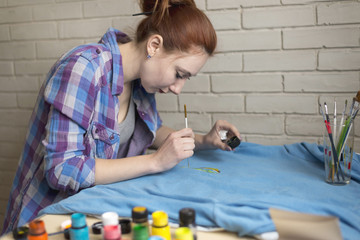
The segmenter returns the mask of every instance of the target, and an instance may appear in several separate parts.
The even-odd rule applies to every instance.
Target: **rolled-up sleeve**
[[[94,169],[95,167],[95,159],[90,156],[85,155],[84,135],[86,134],[86,130],[63,114],[56,109],[52,108],[50,112],[49,120],[46,126],[46,137],[43,141],[45,148],[45,153],[44,157],[45,163],[45,176],[50,187],[54,189],[72,194],[77,193],[80,189],[93,186],[95,181]]]

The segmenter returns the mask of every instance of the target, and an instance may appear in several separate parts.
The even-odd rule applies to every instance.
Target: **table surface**
[[[236,233],[223,231],[214,231],[210,232],[198,231],[197,234],[197,239],[200,240],[240,240],[238,239],[245,240],[253,240],[253,238],[238,237]],[[71,215],[44,215],[38,219],[40,219],[44,221],[47,233],[53,233],[61,231],[61,223],[71,218]],[[87,216],[86,220],[89,227],[91,230],[91,225],[96,222],[101,220],[97,218]],[[65,239],[63,234],[58,234],[56,235],[49,236],[49,239],[54,240],[61,240]],[[93,234],[90,229],[90,239],[93,240],[102,240],[102,235],[97,235]],[[13,237],[11,233],[8,234],[3,236],[2,235],[1,240],[13,240]],[[131,240],[131,235],[129,234],[122,235],[122,240]],[[175,228],[171,228],[171,231],[174,232]]]

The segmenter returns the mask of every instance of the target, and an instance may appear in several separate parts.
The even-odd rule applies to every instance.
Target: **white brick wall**
[[[157,95],[158,107],[165,124],[176,129],[183,128],[183,104],[187,104],[189,125],[197,132],[206,132],[219,119],[225,119],[235,124],[239,129],[245,141],[266,144],[286,144],[302,141],[321,142],[323,130],[322,118],[319,113],[318,103],[337,101],[340,113],[345,99],[351,100],[360,87],[360,1],[351,0],[334,1],[330,0],[196,0],[199,6],[211,19],[218,34],[218,44],[217,53],[205,66],[200,74],[187,83],[179,96],[171,95]],[[98,40],[108,27],[112,26],[128,33],[135,28],[141,17],[132,17],[131,14],[140,11],[136,0],[0,0],[0,184],[0,220],[3,216],[11,181],[20,154],[28,122],[40,85],[51,66],[60,55],[74,46]],[[360,152],[360,122],[358,116],[355,127],[356,141],[355,150]],[[329,104],[331,113],[334,108]]]

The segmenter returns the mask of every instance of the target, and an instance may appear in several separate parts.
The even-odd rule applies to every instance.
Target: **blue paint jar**
[[[84,214],[80,213],[73,213],[71,217],[70,240],[89,240],[89,232],[88,227],[86,223],[86,217]]]

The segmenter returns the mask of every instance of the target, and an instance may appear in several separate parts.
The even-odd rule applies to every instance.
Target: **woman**
[[[231,150],[225,143],[221,142],[218,130],[228,130],[230,136],[240,136],[238,130],[226,121],[218,121],[207,135],[195,135],[190,127],[177,131],[163,126],[156,108],[154,94],[158,92],[179,94],[187,80],[198,73],[207,60],[214,52],[216,45],[216,33],[207,17],[195,5],[194,0],[179,0],[175,1],[163,0],[145,0],[140,3],[145,16],[138,26],[134,40],[117,30],[110,28],[98,44],[90,44],[76,47],[61,57],[51,69],[40,91],[36,106],[32,115],[25,145],[10,195],[3,231],[6,232],[35,218],[41,209],[93,185],[111,183],[171,169],[182,160],[193,155],[194,150],[216,148]],[[154,153],[143,155],[149,146],[158,150]]]

